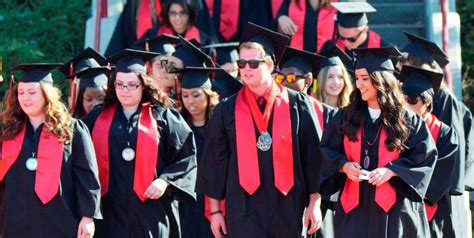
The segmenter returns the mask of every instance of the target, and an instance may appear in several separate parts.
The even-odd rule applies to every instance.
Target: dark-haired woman
[[[182,0],[169,0],[164,6],[162,10],[162,14],[163,22],[159,27],[158,31],[158,35],[166,34],[173,35],[179,35],[183,37],[188,40],[196,39],[201,45],[208,45],[212,43],[212,38],[202,31],[195,25],[196,19],[196,7],[194,1]]]
[[[110,70],[106,67],[97,67],[93,68],[89,68],[80,72],[75,76],[79,79],[79,91],[77,96],[77,100],[74,108],[73,117],[78,118],[82,118],[88,113],[96,106],[103,103],[105,96],[107,87],[108,77]]]
[[[336,237],[429,237],[429,229],[422,201],[430,181],[437,153],[435,144],[422,118],[411,112],[404,110],[402,102],[403,96],[398,87],[398,82],[392,73],[394,68],[390,60],[391,55],[398,56],[399,52],[394,48],[357,49],[356,88],[351,95],[350,104],[341,110],[325,128],[321,144],[324,160],[321,172],[323,177],[322,194],[329,194],[340,191],[339,200],[335,206],[334,228]]]
[[[1,115],[0,199],[0,237],[76,237],[80,238],[93,237],[94,233],[94,223],[93,218],[101,218],[99,207],[100,193],[97,165],[93,146],[88,129],[81,121],[76,120],[71,117],[66,106],[62,103],[59,89],[54,86],[50,71],[59,66],[52,64],[31,64],[17,66],[15,70],[22,71],[22,75],[14,86],[7,93],[4,100],[5,110]]]
[[[209,74],[212,69],[204,68],[196,69],[181,72],[181,100],[182,106],[181,113],[193,131],[197,148],[197,160],[199,165],[201,158],[204,140],[206,136],[207,123],[212,115],[212,112],[219,102],[219,95],[215,92],[211,90],[211,82],[209,78]],[[209,238],[213,237],[212,232],[210,228],[209,217],[206,213],[206,203],[205,199],[208,199],[203,195],[198,195],[197,202],[180,203],[180,215],[182,234],[182,238]]]
[[[116,73],[111,78],[103,107],[96,107],[86,116],[85,121],[91,130],[98,161],[103,200],[102,208],[104,220],[97,225],[97,237],[179,237],[179,222],[177,218],[177,209],[172,202],[176,200],[193,200],[195,196],[194,191],[196,171],[195,146],[192,132],[178,112],[168,108],[169,100],[166,95],[157,88],[154,82],[146,73],[145,61],[155,57],[154,53],[126,50],[109,59],[112,63],[116,63]]]

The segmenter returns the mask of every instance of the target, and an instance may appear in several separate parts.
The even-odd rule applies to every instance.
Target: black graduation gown
[[[109,137],[110,172],[109,177],[109,186],[107,194],[102,199],[102,208],[104,219],[96,225],[96,237],[180,237],[179,230],[179,216],[176,203],[171,203],[175,200],[192,200],[196,197],[194,192],[196,171],[195,145],[192,132],[182,117],[174,110],[156,106],[152,108],[158,124],[160,140],[159,145],[158,160],[155,179],[159,178],[165,180],[170,184],[161,199],[141,201],[133,190],[133,184],[135,164],[135,160],[128,162],[122,159],[121,153],[123,149],[127,147],[127,139],[129,139],[131,148],[136,148],[138,130],[137,129],[138,118],[141,107],[131,117],[130,123],[126,118],[121,107],[118,106],[111,125]],[[85,121],[92,132],[96,120],[102,110],[102,106],[97,106],[86,116]],[[130,135],[127,131],[132,127]]]
[[[432,221],[429,222],[431,234],[432,237],[455,237],[453,225],[451,217],[451,210],[449,189],[451,185],[451,181],[454,173],[455,155],[458,148],[458,137],[455,130],[443,123],[441,129],[436,145],[438,153],[438,156],[436,164],[426,195],[425,202],[431,205],[438,203],[438,209],[434,216]]]
[[[28,170],[25,165],[27,159],[32,156],[32,152],[36,153],[43,124],[35,131],[28,121],[26,131],[20,154],[18,158],[8,171],[1,185],[2,189],[0,195],[1,202],[0,237],[77,237],[78,223],[83,216],[101,219],[101,215],[99,207],[100,197],[100,186],[98,178],[98,170],[93,146],[88,129],[81,121],[73,120],[72,126],[74,135],[71,143],[65,145],[60,178],[60,187],[57,195],[45,205],[41,202],[34,190],[36,173]]]
[[[441,87],[439,91],[435,94],[433,104],[433,114],[444,123],[451,127],[456,131],[459,140],[455,163],[454,173],[450,189],[451,199],[452,215],[455,232],[456,237],[468,237],[467,231],[472,228],[468,226],[467,220],[472,218],[470,216],[470,211],[466,209],[464,198],[463,194],[465,190],[472,191],[474,187],[474,179],[473,164],[474,158],[472,154],[474,140],[471,129],[472,123],[472,116],[468,109],[452,95],[449,92],[446,88]]]
[[[214,237],[210,228],[210,222],[205,218],[204,214],[205,208],[204,195],[198,194],[197,197],[197,202],[182,202],[179,204],[180,218],[182,234],[182,238],[212,238]],[[197,152],[197,160],[199,165],[201,161],[204,141],[205,137],[205,127],[201,127],[191,126],[194,136],[196,142]]]
[[[271,2],[266,0],[262,1],[246,0],[240,0],[240,4],[238,11],[238,28],[237,33],[228,40],[225,39],[220,32],[220,24],[221,6],[221,2],[226,0],[213,0],[214,2],[212,18],[212,22],[216,33],[217,39],[220,42],[225,42],[240,41],[242,35],[248,22],[252,22],[254,23],[270,29],[272,24]]]
[[[198,172],[197,192],[219,200],[226,199],[226,224],[229,238],[240,237],[250,238],[255,237],[301,237],[303,210],[308,205],[309,195],[319,191],[319,172],[321,155],[319,148],[319,129],[315,126],[318,122],[312,105],[306,95],[288,89],[290,114],[291,118],[294,165],[294,185],[286,197],[275,188],[273,169],[272,148],[266,152],[258,151],[260,186],[253,195],[249,195],[239,184],[237,157],[235,121],[235,114],[236,94],[230,97],[216,107],[213,116],[208,125],[207,137],[205,142],[202,160]],[[268,128],[271,134],[273,117],[271,116]],[[248,146],[257,146],[255,141]],[[258,133],[256,126],[254,133]]]
[[[388,180],[396,192],[396,202],[386,214],[375,201],[375,187],[365,180],[360,183],[360,196],[359,205],[346,215],[339,201],[335,204],[335,212],[334,223],[335,237],[349,237],[353,238],[362,237],[367,238],[372,237],[376,238],[391,237],[430,237],[429,228],[422,200],[425,194],[434,167],[437,154],[435,144],[423,120],[418,116],[406,110],[405,117],[412,127],[407,143],[408,149],[401,153],[400,158],[385,166],[400,176]],[[343,136],[341,132],[342,119],[345,108],[334,117],[325,129],[321,143],[321,150],[324,159],[321,170],[321,193],[325,195],[343,190],[346,177],[345,173],[340,173],[339,169],[348,161],[344,152]],[[380,125],[379,119],[374,123],[369,119],[364,122],[364,132],[369,141],[373,141]],[[373,146],[369,147],[368,154],[371,159],[368,170],[370,171],[377,168],[380,135]],[[361,149],[361,159],[365,151]],[[366,118],[370,118],[367,110]]]

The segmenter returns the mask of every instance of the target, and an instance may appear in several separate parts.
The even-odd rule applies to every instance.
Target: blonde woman
[[[93,218],[101,218],[99,208],[100,190],[96,160],[94,151],[87,127],[83,123],[72,118],[66,107],[60,100],[60,91],[54,86],[50,71],[60,65],[54,64],[35,64],[31,65],[20,65],[14,69],[22,72],[19,82],[12,87],[4,99],[5,110],[1,115],[2,158],[0,162],[0,171],[2,206],[0,210],[3,219],[0,228],[0,237],[92,237],[94,233],[94,223]]]

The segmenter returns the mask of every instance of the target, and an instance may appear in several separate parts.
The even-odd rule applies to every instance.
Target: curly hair
[[[46,103],[45,108],[45,121],[44,126],[62,142],[66,144],[70,143],[73,137],[72,122],[72,118],[67,108],[61,101],[61,94],[60,90],[51,84],[41,82],[40,87]],[[3,140],[9,140],[14,138],[21,130],[23,126],[27,121],[28,117],[21,108],[18,99],[18,83],[12,89],[6,93],[4,100],[5,111],[0,114],[0,116],[3,128],[1,136]]]
[[[353,87],[351,77],[347,70],[344,66],[343,67],[342,65],[344,86],[341,92],[338,96],[337,107],[343,107],[348,105],[350,100],[350,95],[353,90]],[[329,69],[335,66],[328,66],[321,69],[317,76],[318,82],[316,94],[316,98],[320,100],[324,103],[327,103],[328,99],[325,89],[326,82],[329,74]]]
[[[144,73],[137,72],[135,73],[144,87],[143,93],[141,101],[142,103],[149,102],[153,105],[158,105],[171,108],[173,104],[169,97],[165,93],[160,90],[158,85],[156,81],[149,76]],[[114,84],[116,79],[116,74],[115,72],[111,74],[111,80],[108,81],[108,84],[106,94],[104,101],[104,107],[108,107],[114,105],[116,105],[120,103],[117,97]]]
[[[219,95],[218,93],[206,88],[202,88],[207,98],[207,106],[205,114],[205,123],[204,125],[205,127],[212,116],[212,113],[214,109],[219,103]],[[179,109],[183,117],[190,126],[192,125],[192,116],[186,108],[182,100],[182,96],[181,95],[180,102],[180,107]]]
[[[406,142],[408,138],[410,126],[405,119],[403,105],[404,105],[403,96],[399,88],[398,82],[393,73],[386,71],[376,71],[370,74],[372,81],[372,85],[377,89],[377,100],[381,110],[381,122],[383,127],[387,133],[387,138],[384,145],[391,151],[397,150],[402,151],[407,148],[406,146]],[[362,100],[360,90],[354,90],[350,96],[350,103],[344,110],[343,114],[342,133],[348,137],[350,141],[357,141],[356,133],[365,119],[366,112],[368,105],[366,101]]]

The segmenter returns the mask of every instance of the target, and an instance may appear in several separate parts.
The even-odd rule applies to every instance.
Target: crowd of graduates
[[[469,237],[471,213],[466,192],[474,190],[474,136],[471,111],[454,97],[443,83],[443,69],[450,60],[436,44],[420,36],[405,32],[409,43],[400,50],[369,29],[367,14],[376,10],[367,2],[336,2],[312,0],[230,1],[143,0],[127,2],[105,56],[90,48],[80,51],[65,63],[27,63],[16,66],[3,102],[4,110],[0,115],[0,237],[188,237],[192,238],[231,237],[259,238],[320,237]],[[52,77],[52,70],[59,70],[70,82],[68,102],[64,103]]]

